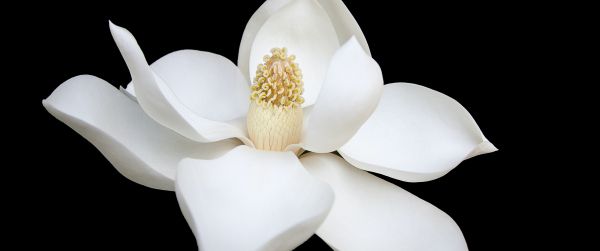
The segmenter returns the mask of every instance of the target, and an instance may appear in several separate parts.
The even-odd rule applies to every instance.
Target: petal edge
[[[172,191],[174,189],[175,167],[180,159],[189,156],[195,156],[199,158],[213,158],[219,156],[240,143],[235,140],[230,140],[209,144],[201,144],[187,139],[158,124],[146,115],[137,104],[107,82],[99,78],[88,75],[80,75],[66,81],[54,90],[52,94],[41,103],[56,118],[70,127],[85,138],[97,148],[122,175],[139,184],[153,188]]]
[[[383,86],[383,79],[380,67],[377,62],[367,55],[354,36],[339,48],[331,59],[328,71],[323,86],[316,103],[312,107],[304,126],[301,142],[302,147],[310,151],[322,153],[335,151],[346,143],[359,129],[362,125],[371,115],[375,109],[382,94]]]
[[[246,146],[239,146],[220,158],[208,161],[204,160],[186,159],[182,160],[178,168],[176,183],[176,195],[183,213],[195,236],[200,250],[291,250],[309,238],[325,218],[333,202],[333,193],[328,185],[313,177],[304,169],[295,155],[290,152],[271,152],[255,150]]]
[[[392,83],[384,86],[383,95],[375,111],[351,140],[339,149],[340,154],[352,164],[357,167],[369,171],[377,172],[396,179],[411,182],[421,182],[438,178],[446,174],[466,158],[496,150],[487,140],[468,111],[455,100],[443,94],[419,85],[404,83]]]
[[[333,188],[336,198],[333,206],[328,216],[316,233],[335,250],[467,250],[467,245],[460,229],[451,217],[431,204],[413,195],[399,187],[364,171],[355,168],[347,163],[341,158],[332,154],[321,154],[311,153],[302,157],[301,161],[310,173],[326,182]]]
[[[327,71],[327,67],[331,57],[340,46],[335,30],[326,12],[316,0],[295,0],[290,2],[268,18],[257,33],[251,48],[248,70],[248,74],[252,79],[258,65],[263,62],[263,57],[270,52],[272,48],[287,47],[289,55],[296,55],[295,63],[297,62],[302,72],[302,81],[304,82],[303,107],[312,105],[317,98]]]
[[[200,116],[184,105],[165,82],[150,68],[141,49],[133,36],[129,31],[110,22],[109,23],[110,29],[114,39],[129,69],[134,87],[137,100],[141,107],[149,116],[162,125],[173,130],[182,135],[190,139],[200,142],[213,142],[235,137],[241,140],[248,145],[252,145],[252,142],[248,139],[245,128],[240,128],[225,122],[211,120]]]

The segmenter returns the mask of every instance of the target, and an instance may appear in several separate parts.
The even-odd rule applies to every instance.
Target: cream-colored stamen
[[[250,138],[253,142],[256,148],[264,150],[281,151],[285,150],[285,147],[299,142],[302,129],[303,112],[301,106],[304,101],[302,96],[303,90],[302,74],[293,54],[288,56],[286,48],[275,48],[271,50],[272,56],[267,55],[263,57],[264,63],[258,65],[255,78],[251,87],[251,103],[247,119],[247,125]]]

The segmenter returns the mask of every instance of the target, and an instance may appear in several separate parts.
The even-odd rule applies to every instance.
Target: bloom
[[[443,212],[400,189],[356,168],[372,171],[407,181],[424,181],[443,176],[464,158],[493,150],[467,111],[452,99],[426,88],[410,84],[397,83],[383,86],[380,68],[370,57],[364,36],[342,2],[334,0],[296,0],[292,1],[267,1],[250,20],[243,37],[237,67],[227,59],[211,53],[187,50],[171,53],[149,66],[134,38],[128,31],[111,24],[111,31],[132,75],[132,82],[122,94],[102,80],[91,76],[78,76],[62,84],[44,103],[49,112],[91,141],[121,173],[136,182],[150,187],[176,191],[182,210],[202,249],[285,249],[295,247],[315,231],[331,246],[342,249],[414,248],[435,245],[447,248],[464,248],[464,240],[456,224]],[[252,106],[250,82],[265,53],[284,46],[296,56],[303,77],[302,130],[296,144],[279,144],[289,151],[258,151],[257,141],[249,135],[247,115]],[[302,149],[312,152],[299,157],[294,153]],[[344,159],[327,152],[338,150]]]

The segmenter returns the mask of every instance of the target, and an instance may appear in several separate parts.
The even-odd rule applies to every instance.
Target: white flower
[[[241,42],[237,67],[227,59],[212,53],[190,50],[175,51],[148,65],[138,44],[128,31],[111,23],[110,29],[131,73],[132,83],[120,92],[107,82],[93,76],[83,75],[72,78],[60,85],[43,103],[49,112],[93,143],[122,174],[133,181],[152,188],[175,191],[182,211],[196,237],[199,248],[209,250],[287,250],[298,246],[315,232],[333,248],[345,250],[467,250],[464,237],[455,222],[439,209],[399,188],[364,171],[371,171],[404,181],[421,182],[441,177],[467,158],[497,150],[484,136],[469,113],[456,101],[440,93],[418,85],[403,83],[384,84],[380,68],[370,55],[366,40],[354,18],[340,0],[268,0],[257,10],[248,23]],[[278,49],[284,46],[295,58]],[[330,153],[337,150],[343,158]],[[271,51],[272,57],[262,58]]]

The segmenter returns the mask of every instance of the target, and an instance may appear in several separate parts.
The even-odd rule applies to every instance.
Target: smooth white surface
[[[382,174],[400,180],[412,182],[426,181],[438,178],[447,173],[465,159],[478,154],[488,153],[497,150],[484,136],[474,120],[464,107],[450,97],[425,87],[413,84],[403,83],[392,83],[384,86],[383,94],[376,110],[349,142],[338,150],[348,162],[362,169]]]
[[[151,66],[152,70],[166,83],[181,102],[195,113],[204,118],[216,121],[227,121],[245,116],[248,110],[250,90],[246,81],[238,67],[228,59],[220,55],[208,52],[192,50],[180,50],[166,55],[155,62]]]
[[[151,64],[150,67],[164,82],[172,91],[181,103],[200,116],[207,119],[218,121],[228,121],[245,116],[248,110],[248,98],[250,94],[247,82],[238,67],[225,57],[213,53],[194,50],[179,50],[166,55]],[[129,93],[136,94],[132,84],[128,84]]]
[[[240,128],[226,122],[210,120],[197,114],[180,100],[170,87],[148,65],[141,49],[133,36],[125,29],[110,23],[110,29],[114,39],[129,69],[134,87],[137,100],[140,105],[149,116],[162,125],[169,128],[190,139],[201,142],[213,142],[234,137],[242,140],[245,144],[253,145],[247,137],[246,128]],[[185,67],[195,63],[211,64],[207,62],[215,60],[215,65],[222,65],[223,61],[215,56],[208,58],[203,53],[204,59],[196,60],[192,63],[183,61],[177,62],[168,59],[164,61],[174,62],[168,66],[174,72],[180,71],[174,69],[180,66]],[[240,109],[234,109],[234,113],[224,108],[226,106],[212,105],[212,114],[218,114],[222,108],[228,118]],[[163,74],[167,72],[163,65]],[[181,55],[176,58],[182,59]],[[218,115],[211,115],[217,118]],[[171,76],[173,80],[177,79]]]
[[[214,143],[204,144],[189,140],[158,124],[146,115],[139,105],[105,81],[96,77],[88,75],[80,75],[66,81],[58,87],[54,91],[48,98],[42,101],[45,108],[55,117],[70,127],[89,141],[111,162],[119,172],[132,181],[153,188],[167,190],[174,190],[174,179],[178,162],[185,157],[190,157],[208,159],[217,157],[239,145],[239,141],[231,139]]]
[[[349,39],[354,36],[363,48],[366,53],[370,56],[370,51],[365,37],[357,22],[342,0],[318,0],[322,7],[327,13],[336,31],[338,37],[338,41],[343,42]]]
[[[245,28],[240,45],[238,57],[238,66],[248,81],[250,81],[249,70],[250,51],[257,33],[267,19],[281,8],[293,0],[267,0],[257,9],[248,22]],[[364,49],[366,53],[371,55],[365,37],[356,21],[348,9],[341,0],[319,0],[321,7],[327,12],[329,19],[334,27],[339,42],[347,41],[350,37],[355,36]]]
[[[317,97],[325,76],[330,59],[340,44],[335,31],[326,13],[316,0],[295,0],[280,9],[266,20],[257,33],[250,52],[250,60],[248,71],[250,78],[254,78],[258,64],[263,63],[263,56],[270,53],[270,49],[284,47],[288,48],[288,54],[296,56],[296,61],[303,73],[304,91],[303,96],[305,100],[303,107],[313,104]]]
[[[176,180],[176,194],[182,211],[196,238],[200,250],[291,250],[309,238],[326,216],[333,202],[333,194],[329,186],[313,177],[307,172],[292,152],[272,152],[260,151],[244,146],[239,146],[220,158],[208,161],[204,160],[186,159],[180,162]]]
[[[339,250],[467,250],[466,243],[461,231],[455,222],[446,214],[431,204],[424,201],[404,190],[371,174],[353,167],[341,158],[332,154],[319,154],[311,153],[301,158],[302,163],[312,175],[326,182],[333,188],[335,196],[334,204],[328,216],[316,233],[333,248]]]
[[[366,54],[356,39],[353,37],[337,50],[330,63],[327,75],[318,98],[311,111],[305,125],[301,140],[301,144],[304,149],[314,152],[333,152],[347,142],[370,116],[378,104],[383,88],[383,79],[380,67],[373,59]]]

